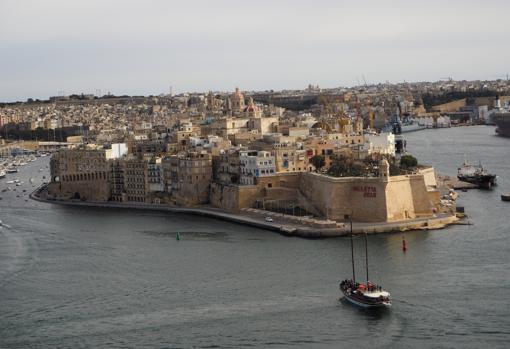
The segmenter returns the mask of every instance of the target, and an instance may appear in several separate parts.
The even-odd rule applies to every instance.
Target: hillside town
[[[269,211],[322,219],[323,226],[334,227],[348,217],[363,222],[387,222],[436,217],[438,213],[455,215],[450,192],[438,182],[433,168],[420,165],[406,150],[405,132],[434,127],[450,127],[460,124],[490,123],[491,106],[497,98],[509,103],[504,95],[509,86],[507,81],[476,83],[455,82],[450,80],[439,83],[385,84],[347,89],[324,90],[312,85],[301,91],[261,92],[244,92],[237,88],[231,93],[217,92],[142,97],[81,95],[53,97],[44,102],[30,100],[25,103],[7,104],[0,109],[0,129],[5,138],[25,138],[36,142],[38,151],[51,152],[51,180],[44,195],[51,200],[104,203],[148,204],[175,207],[214,207],[230,213],[249,212],[269,219]],[[443,97],[451,93],[472,97],[448,100]],[[431,100],[445,103],[429,106]]]

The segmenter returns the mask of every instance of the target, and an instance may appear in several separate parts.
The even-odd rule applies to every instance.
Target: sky
[[[352,86],[361,83],[416,81],[434,81],[450,77],[459,80],[490,79],[505,78],[510,71],[510,1],[506,0],[308,0],[207,1],[119,0],[0,0],[0,101],[25,100],[30,97],[43,99],[61,94],[108,92],[117,95],[156,95],[169,92],[171,85],[174,93],[216,90],[231,91],[238,85],[242,90],[301,89],[312,83],[323,87]]]

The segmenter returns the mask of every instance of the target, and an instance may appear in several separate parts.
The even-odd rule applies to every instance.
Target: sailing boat
[[[350,229],[351,249],[352,271],[353,272],[352,279],[348,280],[349,279],[343,280],[340,284],[340,288],[346,300],[354,304],[365,308],[386,307],[391,306],[390,293],[386,291],[379,285],[374,284],[369,281],[368,270],[368,253],[367,234],[364,235],[366,264],[366,283],[358,283],[355,276],[354,255],[352,224],[352,217],[350,217]]]

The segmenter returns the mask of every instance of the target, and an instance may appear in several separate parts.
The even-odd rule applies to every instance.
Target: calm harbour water
[[[12,186],[16,191],[0,192],[0,218],[4,224],[0,229],[0,348],[67,348],[130,347],[137,348],[292,347],[335,348],[347,346],[401,348],[454,348],[507,347],[510,335],[510,204],[500,201],[501,192],[510,192],[510,140],[493,136],[495,128],[483,126],[424,131],[408,134],[408,149],[422,162],[434,165],[439,172],[454,175],[465,154],[473,161],[481,161],[500,176],[496,190],[460,192],[459,205],[464,206],[473,226],[452,226],[444,230],[406,233],[409,250],[404,254],[401,250],[401,233],[369,236],[371,278],[392,292],[394,305],[390,310],[377,312],[361,310],[339,301],[338,281],[351,275],[349,239],[308,240],[281,236],[275,233],[200,217],[162,213],[67,207],[25,200],[32,189],[31,176],[37,186],[46,174],[48,159],[41,158],[0,182],[0,190]],[[358,274],[363,272],[362,244],[357,240]],[[5,181],[18,177],[25,183],[18,188]],[[181,233],[181,241],[175,240],[176,231]]]

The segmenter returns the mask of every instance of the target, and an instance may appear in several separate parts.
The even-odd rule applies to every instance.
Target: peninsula
[[[345,222],[352,218],[357,232],[377,232],[440,228],[456,222],[455,205],[449,190],[438,181],[433,167],[419,166],[416,159],[405,151],[405,139],[397,132],[376,131],[369,126],[356,108],[345,102],[332,102],[316,114],[297,114],[271,104],[256,103],[251,96],[246,103],[243,93],[237,88],[234,93],[225,95],[208,94],[196,99],[188,97],[183,105],[177,103],[181,97],[144,107],[130,117],[133,106],[125,117],[125,128],[119,129],[120,119],[112,117],[108,124],[116,131],[104,127],[86,132],[86,136],[70,136],[65,143],[53,142],[46,149],[53,152],[50,163],[51,181],[32,195],[34,199],[63,204],[164,210],[206,215],[280,231],[287,234],[311,237],[344,235],[347,230]],[[114,110],[124,104],[114,104]]]

